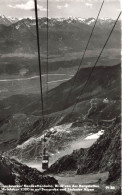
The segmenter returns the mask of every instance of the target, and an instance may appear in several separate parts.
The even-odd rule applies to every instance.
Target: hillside
[[[92,68],[85,68],[80,70],[77,76],[76,82],[74,87],[72,91],[72,95],[66,105],[66,100],[72,85],[73,79],[68,80],[70,81],[65,82],[54,89],[48,92],[48,102],[44,96],[45,119],[46,123],[45,129],[60,124],[68,123],[77,121],[82,122],[85,117],[92,122],[94,120],[95,123],[98,123],[102,120],[108,120],[114,118],[120,114],[120,65],[109,67],[96,67],[89,84],[82,95],[78,99],[79,92],[82,88],[88,76],[89,72]],[[1,120],[0,129],[0,145],[5,151],[9,145],[11,141],[11,148],[15,147],[17,143],[21,144],[29,138],[35,135],[40,137],[43,133],[41,128],[42,122],[40,117],[41,113],[41,107],[39,95],[26,96],[24,95],[15,95],[0,101],[0,122]],[[70,114],[72,107],[77,99],[78,103],[74,112],[71,118]],[[92,108],[92,99],[96,102],[96,106]],[[62,110],[63,112],[62,118],[60,118]],[[16,134],[16,128],[19,129]],[[104,74],[106,77],[102,78]],[[107,97],[107,101],[105,100]]]
[[[47,95],[43,94],[44,99],[44,103],[45,113],[53,113],[60,110],[63,110],[73,105],[76,101],[81,102],[89,100],[93,98],[107,98],[111,100],[119,100],[120,98],[120,72],[121,68],[119,63],[118,65],[112,66],[107,67],[107,66],[96,67],[88,84],[83,94],[80,94],[79,91],[81,91],[86,81],[91,70],[91,68],[84,68],[79,71],[76,77],[74,86],[72,89],[72,93],[67,102],[67,104],[65,103],[69,94],[69,92],[71,89],[72,84],[74,81],[74,77],[71,79],[63,83],[59,86],[53,89],[48,92],[48,100],[46,100],[46,96]],[[4,113],[6,118],[8,116],[17,112],[21,112],[21,108],[23,108],[22,111],[26,114],[38,112],[40,113],[40,107],[41,109],[40,100],[40,95],[26,95],[28,96],[22,95],[16,95],[5,99],[0,102],[1,114],[1,118],[2,116],[4,120]],[[5,107],[9,107],[6,111]],[[102,76],[106,74],[105,78]],[[58,98],[61,97],[63,98]]]
[[[66,101],[73,82],[74,82],[74,77],[70,80],[51,90],[48,94],[49,100],[51,99],[52,104],[51,105],[48,101],[47,104],[47,112],[51,112],[49,110],[55,109],[55,111],[63,110],[73,105],[76,101],[77,99],[77,102],[81,102],[89,100],[93,98],[106,98],[115,100],[119,100],[120,98],[120,65],[116,65],[118,66],[105,67],[107,66],[101,67],[96,67],[88,84],[83,93],[84,94],[80,94],[79,91],[81,91],[86,81],[91,70],[91,68],[87,68],[81,69],[80,70],[76,76],[75,83],[74,87],[73,88],[72,93],[67,102]],[[53,106],[53,102],[55,102],[55,107]],[[106,75],[105,77],[102,75]],[[58,98],[61,97],[63,98]]]

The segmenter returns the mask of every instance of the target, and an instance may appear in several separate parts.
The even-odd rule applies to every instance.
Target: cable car
[[[49,165],[49,156],[47,152],[47,149],[45,147],[43,151],[42,162],[42,168],[43,170],[47,170]]]
[[[46,137],[44,134],[44,146],[42,158],[42,168],[43,170],[47,170],[48,169],[49,161],[49,157],[46,146],[46,140],[47,142]]]

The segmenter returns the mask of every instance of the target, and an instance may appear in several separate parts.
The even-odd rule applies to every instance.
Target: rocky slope
[[[111,173],[114,167],[114,169],[115,173],[113,179],[111,176],[111,181],[115,179],[115,180],[119,178],[120,176],[120,158],[121,160],[120,152],[121,148],[120,141],[120,131],[121,127],[120,126],[120,122],[119,125],[117,120],[117,122],[115,121],[113,125],[111,124],[109,128],[106,129],[105,134],[103,134],[99,140],[90,148],[85,156],[84,160],[82,159],[82,155],[79,161],[78,175],[79,174],[86,173],[94,171],[99,171],[97,170],[104,171],[109,170]]]
[[[81,143],[79,142],[82,142],[82,146],[83,144],[85,148],[92,144],[95,141],[88,141],[86,144],[84,140],[83,141],[84,136],[92,132],[97,132],[97,129],[94,127],[90,127],[86,124],[85,126],[87,127],[82,126],[81,128],[77,127],[73,127],[72,124],[68,124],[66,125],[54,126],[56,127],[52,128],[45,132],[45,136],[47,141],[46,145],[48,149],[48,151],[50,162],[48,163],[52,164],[53,163],[62,156],[63,156],[66,154],[70,154],[74,149],[79,148],[80,148]],[[9,150],[8,154],[12,157],[19,160],[20,161],[22,161],[26,163],[35,164],[40,164],[42,160],[43,140],[43,134],[42,136],[34,137],[29,139],[23,143],[17,146],[16,148]],[[63,136],[63,141],[62,139]]]
[[[107,183],[115,182],[120,183],[121,167],[121,163],[120,165],[121,159],[121,147],[120,140],[121,132],[120,117],[118,117],[110,123],[106,122],[106,129],[104,134],[100,136],[96,143],[95,143],[88,149],[82,149],[74,151],[71,155],[68,155],[63,157],[57,161],[51,166],[47,172],[50,173],[60,173],[66,171],[73,170],[77,170],[77,174],[84,174],[96,172],[102,172],[109,171],[109,177],[107,181]]]
[[[0,155],[0,182],[5,185],[15,185],[22,186],[21,189],[23,186],[24,185],[31,186],[32,189],[32,186],[30,185],[40,185],[44,186],[44,185],[48,186],[48,185],[52,186],[52,190],[55,186],[56,185],[58,185],[58,182],[52,177],[46,176],[46,177],[40,172],[35,169],[30,168],[27,166],[16,161]],[[53,191],[49,192],[39,190],[38,192],[31,192],[25,190],[24,193],[28,193],[40,195],[44,194],[47,195],[52,195],[56,194],[61,195],[67,195],[69,194],[64,191],[60,192],[60,191],[55,192]],[[19,190],[16,192],[6,192],[6,194],[12,194],[10,193],[20,194]],[[2,185],[1,188],[0,193],[4,193],[2,191]],[[43,188],[46,189],[46,188],[47,187]]]

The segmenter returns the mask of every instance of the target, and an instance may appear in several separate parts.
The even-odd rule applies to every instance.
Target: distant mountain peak
[[[0,14],[0,18],[1,17],[5,15]]]
[[[8,26],[18,21],[19,20],[15,17],[11,17],[11,16],[6,17],[5,15],[0,14],[0,24],[2,24]]]

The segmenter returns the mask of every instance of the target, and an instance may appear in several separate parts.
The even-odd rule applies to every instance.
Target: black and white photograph
[[[109,195],[121,195],[121,53],[121,32],[122,28],[121,23],[122,16],[121,13],[122,4],[121,0],[0,0],[0,195]]]

